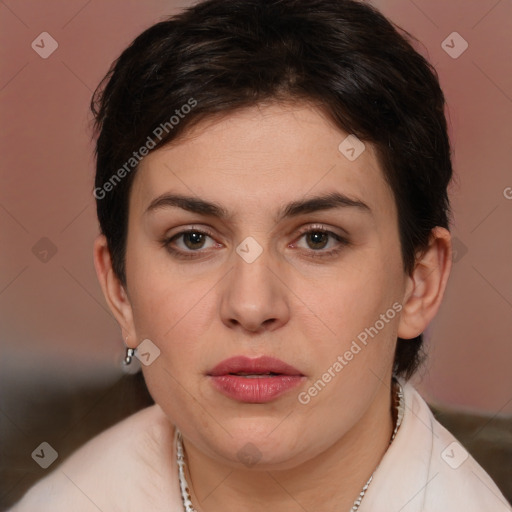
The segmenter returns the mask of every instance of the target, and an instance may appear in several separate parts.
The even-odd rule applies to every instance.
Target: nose
[[[290,312],[288,299],[290,292],[284,281],[284,263],[275,262],[268,250],[263,249],[262,253],[253,261],[244,259],[237,252],[233,256],[234,264],[223,283],[221,306],[221,314],[223,323],[232,329],[238,329],[245,332],[255,333],[278,329],[288,321]]]

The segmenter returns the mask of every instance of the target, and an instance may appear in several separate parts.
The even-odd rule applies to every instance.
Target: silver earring
[[[132,359],[135,353],[135,349],[127,347],[126,348],[126,353],[125,357],[123,361],[123,364],[126,366],[130,365],[132,361]],[[128,336],[125,336],[125,341],[127,344],[128,340]]]
[[[132,360],[133,357],[135,353],[135,349],[127,347],[126,350],[126,354],[125,358],[123,362],[126,366],[131,364]]]

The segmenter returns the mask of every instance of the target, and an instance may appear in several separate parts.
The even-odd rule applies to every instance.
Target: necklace
[[[192,505],[188,483],[185,477],[184,471],[185,465],[184,451],[182,441],[182,434],[176,426],[175,438],[180,490],[185,512],[197,512]],[[397,412],[392,415],[396,415],[395,426],[389,445],[390,445],[394,439],[402,421],[405,407],[403,391],[402,387],[397,379],[393,378],[393,383],[396,388],[396,392],[394,396],[394,408]],[[378,467],[378,464],[374,471],[362,489],[357,499],[355,500],[350,512],[357,511]]]

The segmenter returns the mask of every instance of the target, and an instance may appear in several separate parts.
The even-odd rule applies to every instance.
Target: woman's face
[[[161,354],[142,370],[151,394],[173,423],[201,450],[217,460],[240,462],[240,450],[252,443],[257,447],[259,463],[286,468],[319,454],[355,427],[372,409],[384,386],[388,390],[402,302],[406,293],[407,279],[402,266],[396,206],[371,144],[362,149],[329,122],[318,111],[306,105],[274,105],[246,109],[209,123],[200,124],[177,143],[151,153],[141,163],[131,190],[126,258],[127,292],[133,318],[131,328],[137,344],[148,338]],[[241,354],[252,358],[271,355],[300,370],[295,386],[278,396],[260,401],[241,400],[221,393],[208,374],[221,361]],[[225,211],[225,218],[205,209],[193,213],[162,198],[172,193],[215,204]],[[287,208],[332,193],[352,200],[324,209],[312,203],[310,208]],[[245,377],[248,386],[254,386],[255,378]]]

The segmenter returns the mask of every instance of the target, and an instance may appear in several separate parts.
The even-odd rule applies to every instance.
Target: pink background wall
[[[119,375],[119,363],[123,350],[120,332],[103,299],[92,262],[92,243],[97,231],[92,187],[94,170],[88,105],[92,92],[114,58],[142,29],[191,3],[167,1],[71,0],[65,1],[7,0],[0,3],[0,104],[2,125],[0,177],[0,341],[2,345],[2,381],[28,387],[44,379],[46,386],[66,386],[82,382],[114,382]],[[376,0],[372,3],[422,42],[424,52],[437,69],[448,100],[456,177],[451,196],[455,218],[453,229],[457,251],[444,304],[428,332],[429,362],[413,380],[428,399],[436,404],[503,415],[512,413],[512,187],[512,146],[510,142],[512,114],[512,75],[509,52],[512,47],[512,2],[505,0]],[[40,33],[47,32],[59,43],[56,51],[44,60],[30,46]],[[442,49],[441,43],[456,30],[470,46],[455,60]],[[43,237],[50,239],[57,252],[44,263],[31,250]],[[52,249],[43,240],[42,249]]]

